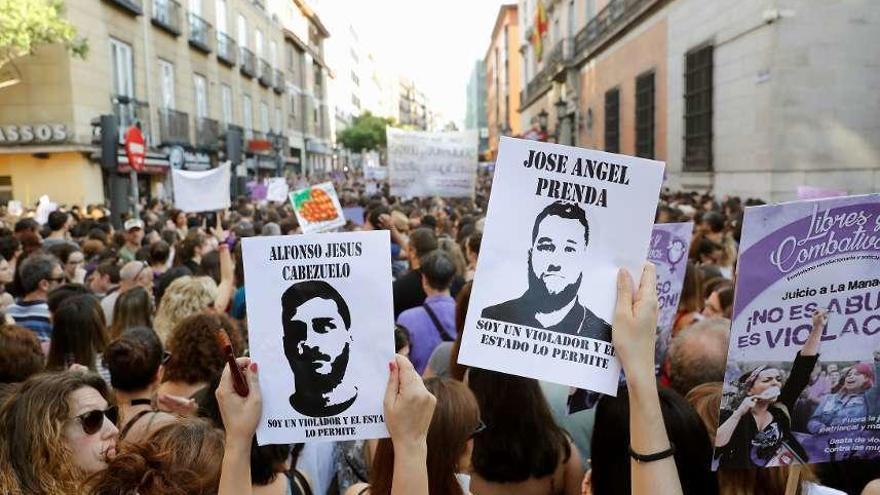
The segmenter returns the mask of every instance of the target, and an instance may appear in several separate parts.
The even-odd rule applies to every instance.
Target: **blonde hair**
[[[163,295],[154,320],[154,329],[164,344],[165,344],[173,329],[180,321],[192,315],[200,313],[213,305],[218,293],[218,286],[212,278],[204,276],[183,276],[173,281]]]
[[[774,495],[785,492],[789,471],[789,467],[773,467],[769,468],[726,469],[718,471],[719,495]],[[689,391],[686,397],[687,401],[692,405],[704,423],[714,446],[716,432],[718,428],[720,419],[720,407],[722,392],[722,384],[718,382],[700,384]],[[804,465],[800,473],[801,482],[797,494],[803,494],[802,486],[804,482],[816,482],[817,478],[809,465]]]

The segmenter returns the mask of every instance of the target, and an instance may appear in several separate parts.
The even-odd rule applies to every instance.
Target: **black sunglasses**
[[[481,433],[486,430],[487,426],[481,419],[478,423],[471,434],[471,438],[472,438],[478,434]]]
[[[116,406],[110,406],[107,410],[92,410],[77,416],[73,418],[79,421],[85,434],[88,435],[93,435],[99,432],[102,428],[105,417],[114,424],[116,424],[118,417],[118,410]]]

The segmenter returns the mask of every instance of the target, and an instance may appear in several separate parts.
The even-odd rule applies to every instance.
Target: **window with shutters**
[[[636,102],[635,118],[636,156],[647,158],[655,158],[655,74],[653,71],[639,76],[636,80],[635,100]]]
[[[605,92],[605,104],[604,108],[605,116],[605,127],[604,131],[605,143],[604,149],[609,152],[618,153],[620,150],[619,136],[620,132],[619,125],[620,121],[619,114],[619,88],[614,88]]]
[[[713,130],[712,126],[713,108],[712,104],[713,94],[713,45],[708,45],[691,50],[685,56],[684,135],[683,171],[711,171],[713,163],[713,152],[712,148]]]

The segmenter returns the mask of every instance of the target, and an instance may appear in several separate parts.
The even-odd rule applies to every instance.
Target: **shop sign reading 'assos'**
[[[42,124],[33,124],[0,126],[0,145],[28,144],[62,142],[67,141],[69,137],[67,125],[58,123],[46,123]]]

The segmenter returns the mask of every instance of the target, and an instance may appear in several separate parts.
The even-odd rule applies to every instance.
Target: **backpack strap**
[[[455,340],[442,325],[435,313],[426,302],[422,306],[432,321],[441,336],[442,340],[447,342]]]

